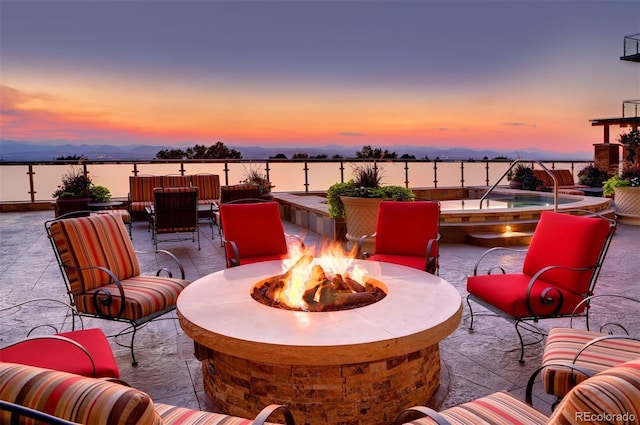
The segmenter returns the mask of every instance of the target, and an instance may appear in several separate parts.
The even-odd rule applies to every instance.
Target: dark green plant
[[[367,163],[353,168],[354,179],[344,183],[336,183],[329,188],[327,192],[327,201],[329,208],[329,216],[332,218],[344,218],[345,212],[340,196],[392,199],[399,200],[408,200],[416,197],[410,189],[402,186],[392,185],[381,186],[382,175],[381,170],[372,164]]]
[[[93,185],[93,183],[90,187],[91,196],[93,197],[94,201],[101,202],[107,202],[111,201],[112,197],[109,189],[104,186],[98,185]]]
[[[591,187],[602,187],[603,184],[609,177],[608,173],[598,168],[593,165],[589,165],[579,171],[578,176],[579,180],[579,184],[584,185]]]
[[[62,182],[54,192],[53,191],[52,197],[57,199],[57,198],[85,196],[91,196],[91,192],[90,188],[92,183],[91,179],[80,170],[82,169],[73,167],[66,173],[62,177]]]

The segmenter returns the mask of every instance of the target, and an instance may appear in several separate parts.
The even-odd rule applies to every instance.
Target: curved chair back
[[[254,203],[224,203],[220,205],[221,223],[225,241],[225,249],[229,266],[238,264],[232,264],[232,259],[239,258],[240,264],[284,258],[288,253],[285,232],[280,217],[279,206],[277,202],[256,202]]]
[[[198,188],[194,187],[167,187],[167,188],[154,188],[154,227],[156,233],[189,232],[197,231],[198,227],[197,212]]]

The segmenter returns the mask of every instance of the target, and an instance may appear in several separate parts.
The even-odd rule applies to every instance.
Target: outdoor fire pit
[[[291,268],[291,264],[273,261],[231,268],[204,277],[190,284],[180,295],[176,306],[181,326],[194,341],[196,356],[202,362],[205,391],[220,410],[237,416],[252,417],[263,407],[271,403],[286,404],[292,411],[297,424],[376,424],[391,423],[402,409],[413,405],[427,403],[439,386],[440,374],[439,342],[455,330],[460,321],[462,308],[459,292],[443,279],[408,267],[372,261],[350,260],[348,275],[380,299],[363,307],[350,302],[346,311],[327,301],[350,297],[338,281],[331,292],[324,288],[324,298],[320,293],[323,286],[334,283],[335,271],[322,265],[323,273],[316,269],[317,284],[307,281],[299,290],[304,300],[305,292],[317,286],[301,305],[281,307],[282,301],[264,303],[262,299],[269,292],[269,300],[278,291],[274,289]],[[312,268],[320,263],[318,259],[307,258],[302,261]]]

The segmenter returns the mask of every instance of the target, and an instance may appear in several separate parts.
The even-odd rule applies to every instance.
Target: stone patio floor
[[[526,347],[524,364],[518,363],[519,345],[513,325],[502,318],[482,316],[476,319],[474,332],[468,331],[469,311],[465,301],[463,320],[456,331],[441,342],[442,380],[435,398],[423,402],[437,408],[445,408],[503,389],[523,398],[528,377],[541,363],[542,342]],[[169,317],[175,320],[157,320],[139,331],[135,343],[139,365],[132,368],[129,350],[110,341],[121,371],[121,378],[132,386],[150,394],[154,401],[202,410],[217,411],[204,392],[199,361],[194,358],[192,341],[184,334],[173,312]],[[0,309],[32,298],[51,298],[68,302],[63,282],[43,225],[45,221],[53,218],[53,211],[0,213]],[[640,299],[640,227],[619,224],[596,288],[596,293],[624,294]],[[159,247],[175,253],[186,268],[187,279],[192,281],[226,267],[216,228],[213,240],[210,225],[203,223],[200,229],[202,249],[190,241],[160,243]],[[69,321],[65,316],[65,310],[50,304],[38,305],[0,312],[0,346],[22,339],[34,325],[52,324],[70,331]],[[471,273],[475,260],[486,248],[460,244],[442,244],[440,276],[455,286],[464,298],[466,278]],[[620,302],[604,299],[593,307],[591,328],[607,320],[633,321],[637,314],[636,308]],[[149,251],[154,247],[145,221],[135,221],[133,225],[133,242],[136,250]],[[101,320],[84,319],[84,327],[100,327],[110,336],[123,329],[124,325]],[[308,246],[321,244],[321,237],[285,222],[286,231],[303,237]],[[551,401],[537,385],[534,406],[548,413]],[[149,274],[157,269],[155,255],[139,255],[143,270]],[[555,326],[568,326],[568,319],[543,320],[537,325],[543,330]],[[520,257],[512,254],[506,261],[515,271],[520,266]],[[536,341],[534,334],[524,334],[527,341]],[[585,327],[584,320],[579,320],[575,327]]]

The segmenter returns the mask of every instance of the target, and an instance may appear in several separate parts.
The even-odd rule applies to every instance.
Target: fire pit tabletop
[[[178,297],[177,312],[183,330],[197,343],[224,353],[239,355],[253,361],[266,361],[277,364],[340,364],[385,358],[408,353],[439,342],[454,331],[460,322],[462,310],[461,296],[453,286],[439,277],[409,267],[372,261],[354,260],[367,270],[369,275],[386,286],[387,296],[379,302],[363,307],[349,310],[329,312],[306,312],[283,310],[264,305],[251,298],[251,289],[259,281],[282,272],[282,261],[274,261],[252,264],[219,271],[192,282]]]

